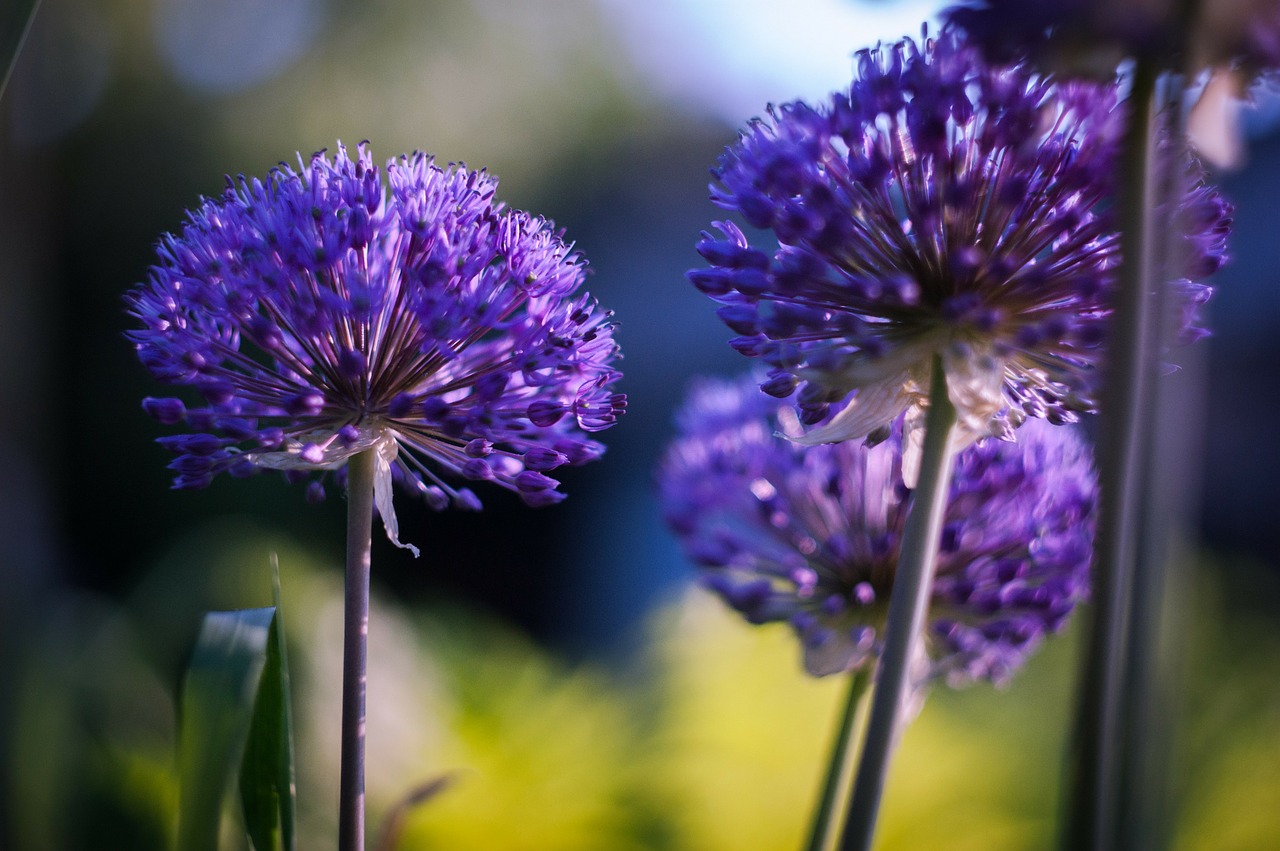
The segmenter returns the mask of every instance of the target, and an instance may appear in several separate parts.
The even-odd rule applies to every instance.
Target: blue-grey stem
[[[367,648],[370,582],[372,519],[374,503],[375,450],[367,450],[351,458],[347,466],[348,512],[345,586],[339,826],[339,851],[363,851],[365,828],[365,795],[364,766],[366,710]]]
[[[1168,623],[1180,623],[1180,601],[1186,557],[1185,550],[1198,492],[1200,449],[1203,433],[1203,346],[1185,347],[1178,352],[1182,370],[1166,376],[1160,362],[1182,326],[1181,309],[1167,286],[1148,287],[1154,299],[1153,322],[1147,354],[1148,379],[1151,383],[1149,438],[1144,441],[1146,472],[1141,482],[1140,521],[1131,600],[1131,616],[1120,731],[1115,847],[1137,851],[1166,848],[1172,845],[1173,797],[1168,748],[1181,689],[1177,661],[1185,656],[1169,648],[1184,638],[1182,629],[1168,629]],[[1153,271],[1156,283],[1169,279],[1163,267],[1177,245],[1169,204],[1179,190],[1176,168],[1158,168],[1152,250],[1160,262]],[[1184,132],[1181,75],[1167,75],[1158,82],[1156,101],[1157,138],[1169,130],[1174,139]],[[1184,9],[1183,20],[1192,20],[1192,9]]]
[[[946,380],[940,357],[934,357],[919,479],[905,524],[900,555],[893,583],[879,671],[873,694],[868,726],[840,848],[844,851],[870,851],[889,760],[902,720],[901,713],[911,686],[909,675],[914,646],[923,635],[953,464],[953,433],[957,415],[947,393]]]
[[[1062,849],[1112,849],[1116,832],[1119,735],[1138,524],[1141,514],[1138,504],[1145,457],[1145,436],[1149,433],[1150,351],[1153,306],[1150,291],[1153,240],[1151,212],[1154,208],[1156,180],[1152,180],[1156,70],[1149,61],[1139,60],[1134,69],[1128,104],[1128,121],[1118,166],[1118,215],[1122,261],[1115,300],[1100,414],[1099,474],[1100,496],[1092,595],[1095,605],[1080,690],[1068,803],[1061,831]]]
[[[805,851],[824,851],[835,834],[838,811],[834,805],[850,762],[853,729],[869,683],[873,665],[869,662],[865,666],[849,675],[850,680],[847,695],[832,743],[829,762],[812,823]]]

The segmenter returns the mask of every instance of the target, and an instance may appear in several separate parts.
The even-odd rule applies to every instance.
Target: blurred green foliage
[[[293,850],[294,782],[287,671],[277,606],[206,613],[183,680],[178,744],[179,804],[178,851],[216,851],[232,779],[238,775],[244,828],[256,851]]]
[[[617,668],[560,661],[507,627],[458,609],[411,612],[375,597],[370,642],[368,777],[371,835],[391,808],[422,783],[448,776],[448,786],[406,813],[395,849],[666,849],[794,849],[806,828],[842,686],[802,675],[797,650],[787,630],[750,628],[694,590],[660,610],[638,657]],[[200,607],[216,608],[258,587],[257,602],[269,599],[268,552],[279,551],[295,686],[299,764],[299,848],[332,843],[337,783],[341,600],[335,572],[302,548],[249,524],[210,524],[178,544],[122,607],[63,597],[32,635],[18,679],[8,783],[18,849],[170,849],[176,834],[175,696],[183,646],[190,649]],[[904,739],[889,782],[879,848],[1021,849],[1050,847],[1077,642],[1069,635],[1050,641],[1008,688],[935,689]],[[1176,707],[1172,765],[1177,805],[1172,832],[1175,849],[1255,849],[1280,834],[1280,631],[1255,602],[1275,592],[1262,572],[1206,561],[1189,586],[1181,665],[1185,679]],[[1257,585],[1243,596],[1224,577]]]

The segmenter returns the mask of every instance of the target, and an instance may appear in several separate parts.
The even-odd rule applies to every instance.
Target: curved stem
[[[842,851],[866,850],[870,848],[891,751],[902,723],[900,716],[911,686],[908,674],[914,646],[922,638],[952,470],[953,440],[956,412],[947,394],[946,379],[940,357],[934,357],[919,480],[904,528],[902,547],[890,597],[888,619],[878,677],[874,690],[867,731],[841,845]]]
[[[1094,617],[1081,681],[1069,802],[1062,827],[1061,848],[1107,849],[1114,846],[1117,790],[1117,753],[1129,630],[1145,434],[1149,433],[1150,343],[1153,321],[1150,288],[1153,237],[1151,215],[1156,181],[1152,179],[1156,69],[1148,61],[1138,60],[1129,97],[1128,124],[1118,167],[1120,239],[1122,255],[1102,402],[1099,454],[1100,498],[1093,581]]]
[[[347,467],[348,507],[346,569],[344,603],[344,632],[339,825],[339,851],[363,851],[365,814],[364,761],[366,712],[365,708],[372,521],[374,502],[373,488],[376,450],[368,450],[351,457]]]
[[[830,759],[819,800],[813,819],[805,851],[823,851],[834,834],[836,825],[835,801],[850,761],[852,732],[870,681],[870,672],[875,665],[869,661],[863,668],[851,674],[847,697],[832,745]]]

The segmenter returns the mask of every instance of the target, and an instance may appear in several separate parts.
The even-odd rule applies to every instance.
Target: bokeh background
[[[201,611],[269,604],[271,552],[279,555],[299,726],[299,797],[305,849],[330,845],[336,814],[342,500],[313,507],[276,476],[220,481],[204,492],[170,492],[160,426],[141,413],[139,399],[158,392],[124,340],[123,292],[143,279],[159,234],[180,227],[186,207],[221,190],[225,174],[263,174],[278,161],[368,139],[378,160],[417,149],[496,173],[505,202],[552,217],[591,261],[590,291],[618,315],[630,409],[600,462],[565,475],[566,503],[534,512],[493,491],[482,514],[434,514],[400,499],[402,537],[423,547],[419,560],[376,539],[370,687],[370,825],[420,782],[448,774],[449,788],[411,813],[399,849],[769,849],[799,846],[841,687],[804,678],[788,634],[740,625],[701,592],[657,514],[651,477],[690,377],[744,370],[709,302],[683,280],[698,234],[718,213],[707,200],[708,169],[739,126],[770,102],[818,98],[848,83],[855,49],[916,32],[942,5],[928,0],[429,0],[44,0],[0,108],[0,666],[0,849],[165,849],[173,835],[175,696]],[[1173,356],[1184,368],[1166,378],[1163,414],[1189,514],[1163,585],[1162,667],[1173,686],[1152,717],[1172,743],[1161,750],[1151,848],[1272,848],[1280,835],[1280,455],[1276,441],[1280,356],[1280,127],[1272,91],[1243,120],[1248,162],[1216,178],[1237,206],[1232,265],[1218,275],[1209,344]],[[906,736],[891,781],[879,847],[1018,849],[1050,846],[1079,644],[1073,631],[1050,644],[1006,690],[936,691]]]

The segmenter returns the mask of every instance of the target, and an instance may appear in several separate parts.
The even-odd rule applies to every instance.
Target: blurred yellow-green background
[[[202,611],[269,603],[271,552],[279,554],[294,684],[303,849],[331,846],[336,816],[342,501],[307,506],[300,491],[273,477],[220,481],[204,492],[171,492],[157,426],[138,405],[156,390],[126,344],[122,292],[143,279],[159,234],[180,227],[184,209],[221,190],[225,174],[264,174],[276,161],[367,138],[377,159],[416,149],[497,173],[505,202],[553,217],[591,261],[590,290],[618,315],[630,409],[600,462],[566,475],[566,503],[536,512],[491,492],[482,515],[436,515],[401,500],[402,537],[423,547],[421,560],[375,541],[368,782],[372,841],[385,813],[420,783],[448,775],[447,788],[408,814],[398,849],[783,849],[799,847],[843,689],[804,677],[789,634],[744,626],[703,593],[657,517],[650,478],[689,378],[699,372],[733,375],[745,367],[707,301],[683,280],[698,233],[718,214],[706,199],[707,171],[741,124],[771,101],[820,97],[848,82],[854,49],[916,31],[941,3],[837,0],[535,0],[44,0],[0,110],[0,659],[7,674],[0,695],[0,849],[167,849],[174,836],[175,693]],[[1133,778],[1156,804],[1154,823],[1135,826],[1134,847],[1254,849],[1280,846],[1280,543],[1276,422],[1280,420],[1280,245],[1272,212],[1280,178],[1279,108],[1266,95],[1245,121],[1250,157],[1243,171],[1218,176],[1237,207],[1232,265],[1217,277],[1212,341],[1176,356],[1184,367],[1166,380],[1187,524],[1166,577],[1160,684],[1148,728],[1160,737],[1150,776]],[[1077,629],[1047,645],[1007,689],[935,690],[904,739],[887,792],[880,848],[1022,849],[1051,847],[1080,637]]]

